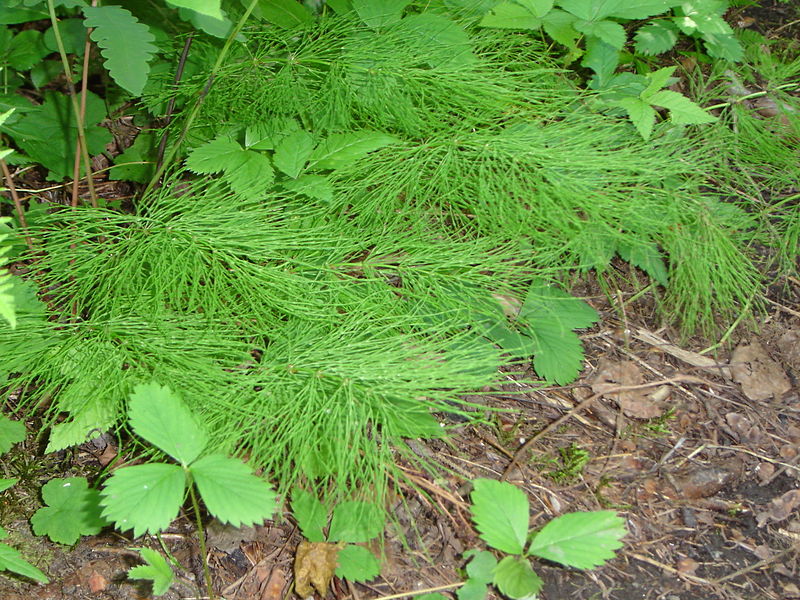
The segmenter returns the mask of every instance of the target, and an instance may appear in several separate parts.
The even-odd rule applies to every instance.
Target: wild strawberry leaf
[[[615,104],[626,110],[629,118],[643,139],[648,140],[652,132],[657,114],[650,104],[636,97],[626,97],[615,101]]]
[[[354,543],[366,542],[380,535],[385,525],[385,517],[379,508],[374,503],[355,501],[346,501],[338,504],[334,509],[328,536],[329,541],[336,542],[340,541]]]
[[[376,558],[373,553],[363,546],[348,544],[337,553],[337,566],[335,571],[335,575],[353,582],[364,582],[376,578],[380,573],[381,567],[379,562]]]
[[[497,564],[494,574],[494,583],[503,595],[512,599],[523,599],[535,597],[542,587],[544,583],[533,570],[528,560],[520,556],[507,556]]]
[[[473,481],[474,488],[471,494],[472,506],[472,517],[481,538],[492,547],[510,554],[522,554],[527,536],[529,521],[529,506],[527,497],[522,490],[506,482],[480,478]]]
[[[596,511],[570,513],[557,517],[544,526],[534,537],[527,554],[554,561],[567,566],[583,569],[590,569],[598,566],[614,557],[616,549],[622,547],[621,539],[627,532],[624,525],[624,520],[612,511]]]
[[[179,396],[168,387],[152,383],[137,385],[130,396],[129,405],[129,420],[134,432],[185,466],[194,461],[207,445],[207,435],[192,413]]]
[[[94,28],[90,36],[98,45],[105,60],[105,66],[116,83],[135,96],[141,94],[150,70],[149,63],[158,49],[153,43],[155,39],[148,26],[140,22],[127,10],[118,6],[109,5],[107,6],[87,7],[83,9],[85,17],[84,24],[87,28]]]
[[[293,515],[304,537],[311,542],[323,542],[325,538],[323,531],[327,524],[328,518],[328,512],[326,508],[319,500],[317,496],[305,490],[297,489],[292,494],[291,507]]]
[[[142,559],[147,564],[134,567],[129,570],[127,574],[129,579],[142,579],[152,581],[152,587],[153,595],[157,596],[165,594],[169,589],[174,579],[174,574],[171,568],[162,554],[149,548],[142,548],[138,550]]]
[[[620,51],[625,44],[627,37],[625,30],[619,23],[610,20],[590,21],[577,20],[572,24],[576,30],[587,35],[596,37]]]
[[[106,484],[101,493],[101,503],[104,507],[103,516],[114,523],[122,531],[134,529],[134,538],[146,533],[158,533],[167,527],[177,516],[184,499],[186,480],[185,472],[179,465],[154,463],[121,468],[116,471]]]
[[[267,482],[251,473],[251,468],[240,460],[216,454],[212,454],[198,459],[190,468],[191,473],[208,511],[223,523],[230,523],[235,527],[248,526],[262,522],[273,514],[276,508],[276,495]]]
[[[52,541],[71,546],[83,535],[95,535],[108,523],[101,517],[100,496],[97,490],[89,489],[86,479],[81,477],[75,477],[64,479],[52,479],[42,487],[42,496],[45,506],[37,510],[30,520],[35,535],[47,535]]]

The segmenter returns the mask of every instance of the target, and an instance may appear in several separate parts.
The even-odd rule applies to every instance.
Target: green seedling
[[[0,543],[0,571],[8,571],[41,583],[49,583],[48,579],[44,573],[24,559],[19,551],[5,543]],[[25,437],[25,427],[23,423],[11,420],[0,414],[0,454],[4,454],[10,450],[13,445],[22,441]],[[0,479],[0,494],[17,483],[18,479]],[[0,540],[7,538],[8,534],[4,528],[0,527]]]
[[[311,595],[315,589],[323,597],[327,592],[328,583],[333,575],[356,582],[369,581],[380,574],[380,563],[369,549],[361,545],[378,537],[384,529],[385,517],[376,504],[359,501],[345,501],[336,505],[329,520],[329,510],[316,496],[300,488],[292,494],[291,509],[300,529],[307,540],[298,549],[295,565],[295,589],[303,598]]]
[[[485,550],[471,550],[464,554],[469,560],[466,569],[468,578],[457,592],[458,600],[485,600],[489,585],[493,585],[502,595],[515,600],[536,598],[542,586],[542,581],[532,568],[528,557],[535,556],[580,569],[591,569],[601,565],[615,556],[615,551],[622,546],[621,538],[626,534],[623,519],[611,511],[577,512],[563,515],[552,520],[539,531],[529,531],[529,506],[527,497],[520,489],[508,483],[485,479],[475,479],[472,495],[472,517],[480,536],[489,546],[506,555],[498,562],[494,554]]]
[[[203,454],[208,442],[207,433],[178,395],[167,387],[151,383],[136,386],[129,401],[129,422],[134,432],[179,463],[151,463],[121,468],[107,481],[102,491],[103,516],[112,521],[122,530],[133,529],[134,536],[162,531],[176,518],[188,492],[197,523],[202,557],[206,555],[199,500],[203,501],[208,512],[222,522],[238,527],[256,524],[272,516],[276,506],[276,495],[265,481],[252,474],[250,468],[240,460],[215,453]],[[141,554],[150,567],[135,572],[134,577],[152,579],[156,590],[165,590],[165,567],[149,553]],[[208,568],[204,562],[204,569],[209,595],[213,596]]]
[[[561,459],[559,468],[548,473],[549,477],[558,483],[572,480],[578,477],[581,473],[584,467],[590,461],[590,456],[588,452],[580,448],[574,442],[569,446],[558,449]]]

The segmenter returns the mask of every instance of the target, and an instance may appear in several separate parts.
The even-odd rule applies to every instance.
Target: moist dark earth
[[[351,584],[335,578],[327,598],[369,600],[409,597],[426,589],[451,597],[463,579],[463,551],[483,546],[470,520],[468,480],[478,477],[504,478],[526,490],[532,508],[531,525],[538,528],[557,515],[579,510],[614,509],[625,518],[629,532],[616,558],[595,571],[577,571],[539,560],[533,566],[546,583],[539,597],[545,600],[585,600],[800,599],[800,280],[789,275],[773,282],[764,311],[730,331],[721,344],[705,339],[682,339],[675,324],[656,321],[651,300],[623,287],[607,295],[591,280],[581,282],[572,290],[592,304],[603,317],[600,325],[582,336],[587,355],[583,376],[569,387],[536,388],[530,372],[508,372],[503,390],[470,398],[484,405],[513,411],[490,414],[489,425],[456,427],[451,441],[411,442],[409,450],[426,458],[436,457],[443,469],[437,476],[418,471],[398,457],[398,464],[418,489],[402,487],[391,508],[394,519],[387,530],[382,575],[369,584]],[[0,575],[0,600],[133,599],[150,597],[149,586],[125,579],[126,570],[138,563],[133,540],[111,531],[81,541],[73,548],[60,547],[32,535],[26,520],[37,507],[39,487],[50,478],[97,471],[104,462],[103,447],[86,446],[73,453],[46,459],[33,439],[17,450],[14,467],[24,482],[14,489],[1,514],[12,544],[48,574],[52,583],[40,586]],[[210,524],[208,558],[216,593],[229,600],[278,600],[292,596],[294,550],[303,538],[290,518],[242,531]],[[183,568],[166,599],[203,598],[202,569],[195,528],[184,516],[161,539]],[[763,34],[797,38],[800,33],[795,3],[774,2],[740,11],[739,16]],[[518,454],[524,442],[564,415],[567,420]],[[593,395],[598,397],[581,411],[574,407]],[[622,282],[627,266],[618,264]],[[156,539],[145,540],[156,549]]]

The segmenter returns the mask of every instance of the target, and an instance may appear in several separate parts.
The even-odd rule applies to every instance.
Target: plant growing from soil
[[[330,511],[316,496],[305,490],[297,489],[292,494],[291,510],[306,541],[302,541],[297,550],[294,567],[295,575],[295,591],[302,597],[309,597],[316,590],[322,597],[327,594],[329,583],[333,575],[357,582],[369,581],[380,574],[380,564],[373,552],[363,545],[375,540],[382,534],[385,523],[385,513],[373,503],[358,501],[346,501],[338,503],[333,510],[329,520]]]
[[[501,594],[512,599],[535,598],[542,586],[542,581],[532,569],[528,557],[535,556],[580,569],[591,569],[601,565],[615,556],[615,551],[622,546],[621,538],[626,534],[623,520],[611,511],[601,511],[569,513],[555,518],[538,531],[529,531],[529,506],[527,496],[518,488],[506,482],[477,478],[473,481],[472,504],[472,517],[482,539],[491,547],[506,555],[498,562],[493,553],[483,550],[469,550],[464,556],[470,560],[466,566],[467,580],[457,591],[458,600],[482,600],[487,597],[488,585],[494,585]]]
[[[0,571],[9,571],[41,583],[47,583],[50,581],[45,574],[26,560],[18,550],[5,543],[0,543]],[[0,415],[0,454],[4,454],[10,450],[12,446],[25,438],[25,427],[23,423],[9,419],[5,415]],[[16,484],[18,480],[14,478],[0,480],[0,495]],[[8,534],[4,528],[0,526],[0,540],[7,538]]]

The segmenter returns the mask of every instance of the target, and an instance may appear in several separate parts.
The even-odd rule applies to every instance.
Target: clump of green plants
[[[334,575],[356,582],[369,581],[380,574],[380,563],[373,553],[364,544],[374,541],[382,534],[385,523],[385,512],[373,503],[358,501],[344,501],[337,504],[332,512],[313,494],[300,488],[292,493],[291,510],[306,541],[301,542],[296,554],[294,570],[295,574],[295,590],[301,597],[308,597],[316,591],[323,597],[327,594],[329,582]]]
[[[0,543],[0,571],[8,571],[41,583],[48,583],[49,579],[42,571],[26,560],[18,550],[6,543]],[[9,419],[5,415],[0,415],[0,454],[6,454],[13,445],[21,441],[25,438],[26,431],[23,423]],[[2,478],[0,482],[0,495],[18,482],[17,478]],[[0,540],[6,539],[9,535],[4,528],[0,527]]]
[[[466,567],[467,580],[457,591],[458,600],[482,600],[487,597],[489,585],[493,585],[503,596],[514,599],[535,598],[542,587],[542,581],[532,568],[528,557],[535,556],[580,569],[591,569],[601,565],[615,556],[615,551],[622,546],[621,538],[627,533],[622,519],[611,511],[577,512],[556,517],[538,531],[529,530],[529,503],[523,491],[509,483],[477,478],[473,483],[474,489],[471,495],[473,520],[481,537],[489,546],[505,555],[499,562],[490,550],[471,550],[464,554],[469,561]]]
[[[558,452],[560,456],[560,463],[558,467],[547,474],[555,483],[560,483],[572,480],[580,476],[585,466],[590,461],[590,454],[573,442],[568,446],[559,448]]]

